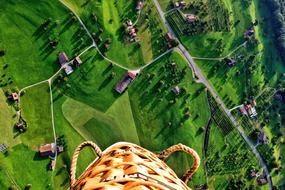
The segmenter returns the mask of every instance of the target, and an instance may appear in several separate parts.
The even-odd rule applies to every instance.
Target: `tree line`
[[[284,64],[285,64],[285,2],[282,0],[264,0],[263,2],[269,7],[271,15],[271,21],[273,25],[273,29],[274,33],[276,46],[279,52]]]

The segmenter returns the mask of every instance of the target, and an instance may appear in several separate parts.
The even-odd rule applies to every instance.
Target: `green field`
[[[27,184],[32,184],[32,189],[69,189],[69,173],[73,152],[77,145],[87,140],[95,141],[103,150],[117,142],[125,141],[134,143],[157,153],[175,144],[182,143],[196,150],[202,159],[201,165],[188,184],[193,190],[208,185],[208,189],[224,189],[242,183],[244,189],[267,189],[267,186],[257,187],[256,181],[247,179],[247,171],[251,166],[260,170],[257,160],[228,118],[221,109],[211,114],[213,103],[209,98],[209,93],[202,84],[195,83],[191,70],[187,62],[179,52],[174,50],[141,70],[137,77],[123,94],[119,95],[113,88],[127,73],[124,67],[132,69],[139,68],[166,51],[166,43],[163,36],[166,30],[152,1],[144,1],[145,5],[140,14],[135,11],[136,1],[122,0],[64,0],[52,2],[45,0],[21,0],[8,1],[0,0],[0,49],[5,50],[5,55],[0,57],[0,127],[1,133],[0,144],[4,143],[9,146],[8,151],[0,155],[0,189],[7,189],[12,186],[24,190]],[[248,7],[240,1],[230,0],[206,0],[202,2],[186,0],[186,3],[194,3],[193,7],[181,12],[186,13],[195,13],[201,22],[190,27],[206,27],[202,30],[191,29],[191,35],[185,35],[182,28],[179,37],[195,60],[205,76],[219,94],[228,108],[241,104],[247,98],[258,93],[268,85],[276,86],[281,75],[285,70],[273,45],[271,33],[272,26],[266,19],[269,15],[268,10],[258,0],[254,0]],[[259,102],[258,111],[268,106],[268,114],[260,113],[260,120],[269,115],[272,120],[265,124],[261,121],[250,122],[235,113],[239,121],[249,135],[254,128],[253,123],[258,127],[264,124],[264,129],[269,136],[272,150],[280,171],[275,168],[271,172],[274,185],[284,185],[284,147],[281,138],[285,131],[280,129],[284,119],[285,108],[275,102],[272,106]],[[17,120],[17,104],[7,99],[8,94],[40,81],[46,80],[59,69],[57,54],[65,50],[70,60],[92,44],[91,38],[72,12],[78,14],[105,56],[118,64],[113,64],[103,58],[94,46],[79,57],[84,63],[67,77],[62,71],[52,81],[52,93],[47,82],[39,84],[25,90],[21,97],[21,113],[28,126],[26,132],[18,133],[13,127]],[[63,140],[64,152],[58,155],[55,172],[48,169],[49,158],[40,158],[38,152],[39,145],[54,142],[54,133]],[[227,67],[224,60],[200,60],[199,57],[222,57],[227,55],[244,41],[243,34],[255,19],[259,21],[255,27],[256,39],[229,55],[237,60],[237,64],[232,68]],[[175,153],[165,161],[181,177],[194,161],[190,156],[180,153]],[[80,154],[77,169],[78,177],[96,157],[95,152],[88,148]],[[124,24],[130,18],[136,25],[139,41],[135,43],[125,42]],[[211,116],[220,122],[212,122],[207,152],[204,156],[205,131]],[[164,11],[170,9],[169,0],[159,0]],[[183,24],[180,16],[173,15],[175,28]],[[175,95],[171,90],[177,85],[181,94]],[[54,114],[55,132],[52,125],[52,110]],[[110,41],[110,47],[105,49],[106,41]],[[278,146],[272,145],[275,140]]]
[[[70,161],[70,155],[75,145],[71,140],[70,130],[75,137],[77,142],[80,138],[96,141],[102,149],[104,149],[114,143],[120,141],[126,141],[136,143],[153,151],[159,152],[173,144],[179,143],[183,143],[196,149],[202,157],[203,129],[210,115],[205,93],[201,85],[195,84],[192,79],[192,75],[185,62],[179,53],[175,52],[166,56],[143,71],[130,88],[129,91],[120,96],[114,94],[113,88],[116,83],[123,75],[126,72],[116,67],[109,68],[109,64],[102,60],[96,59],[88,61],[68,79],[66,86],[60,83],[56,86],[54,99],[55,103],[56,125],[58,130],[57,134],[65,136],[68,152],[64,153],[64,158],[59,168],[64,168],[63,165],[69,165]],[[164,100],[159,102],[149,96],[144,97],[143,94],[147,88],[152,93],[151,89],[163,76],[160,71],[170,61],[177,63],[177,72],[182,72],[181,70],[186,67],[187,71],[182,80],[177,84],[187,89],[190,96],[186,99],[185,95],[178,98],[176,103],[165,110],[169,105],[169,101],[173,96],[171,90],[171,84],[168,88],[168,93],[157,96]],[[192,162],[191,158],[182,154],[175,154],[168,162],[177,172],[181,176],[188,167],[189,169]],[[198,185],[205,183],[204,177],[203,164],[191,183],[191,186]],[[150,86],[142,85],[150,73],[154,75],[153,82]],[[191,114],[190,119],[183,120],[184,109],[189,106]],[[104,82],[112,72],[117,72],[116,77],[109,82]],[[80,160],[80,170],[88,165],[88,159]],[[59,177],[66,179],[67,170],[63,169]],[[177,160],[185,160],[185,165],[177,164]],[[96,52],[89,52],[96,57]],[[96,75],[98,80],[93,80]],[[168,122],[172,122],[170,127]],[[92,154],[87,152],[86,155]],[[156,108],[152,107],[156,104]],[[59,181],[57,177],[55,181]],[[149,141],[150,138],[154,140]]]
[[[139,15],[135,9],[136,5],[135,1],[121,0],[117,1],[113,0],[107,1],[86,1],[62,0],[63,3],[79,14],[85,24],[95,39],[101,51],[109,58],[116,62],[129,68],[137,68],[147,63],[165,51],[167,50],[162,35],[166,31],[161,22],[158,12],[152,9],[153,5],[152,1],[145,1],[143,9]],[[125,39],[126,37],[124,25],[128,19],[134,23],[137,30],[137,34],[139,41],[134,43],[130,43]],[[106,50],[104,46],[107,40],[111,41],[110,47]],[[96,19],[93,18],[95,14]]]
[[[48,171],[48,167],[49,159],[41,158],[38,154],[39,145],[53,142],[53,132],[51,123],[50,98],[47,83],[34,88],[28,89],[21,99],[22,115],[27,123],[27,131],[22,134],[16,131],[13,127],[16,123],[17,119],[14,109],[9,106],[5,103],[6,99],[1,94],[3,105],[3,110],[6,114],[1,115],[0,122],[5,125],[1,125],[1,131],[6,131],[5,136],[1,137],[1,143],[6,143],[9,147],[8,152],[3,155],[0,155],[1,169],[4,175],[0,175],[0,180],[3,184],[0,187],[7,188],[15,181],[17,185],[22,189],[28,184],[32,184],[35,189],[40,188],[52,189],[53,186],[52,181],[52,173]],[[37,178],[37,180],[33,179]]]
[[[1,27],[0,32],[0,47],[6,51],[6,55],[0,58],[0,64],[1,66],[0,73],[2,77],[0,82],[1,86],[16,86],[20,88],[48,78],[59,68],[57,56],[60,51],[65,51],[70,58],[81,51],[91,43],[86,33],[81,33],[79,23],[72,20],[68,10],[63,7],[59,1],[51,2],[46,0],[38,1],[34,0],[28,1],[4,1],[0,1],[2,5],[0,9],[0,23]],[[49,40],[55,40],[59,43],[54,50],[49,44]],[[51,22],[45,30],[42,24],[49,18],[51,18]],[[8,65],[6,69],[3,68],[6,63]]]

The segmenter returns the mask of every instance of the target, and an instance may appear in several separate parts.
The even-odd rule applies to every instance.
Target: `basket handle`
[[[189,147],[182,144],[176,144],[178,145],[174,145],[166,149],[159,154],[158,153],[158,158],[160,158],[162,160],[166,159],[168,157],[173,153],[178,151],[182,151],[190,155],[191,155],[194,160],[194,162],[192,166],[189,170],[188,169],[184,175],[183,174],[182,181],[186,184],[187,184],[189,180],[192,176],[198,169],[200,164],[200,158],[196,151],[193,149]]]
[[[72,162],[70,172],[71,183],[70,181],[71,187],[73,187],[76,182],[76,169],[78,157],[82,149],[88,146],[93,148],[96,153],[98,157],[102,157],[102,152],[99,146],[95,143],[91,141],[87,141],[82,143],[75,149],[72,159]]]

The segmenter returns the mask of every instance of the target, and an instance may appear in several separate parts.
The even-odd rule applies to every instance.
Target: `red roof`
[[[128,74],[129,77],[133,79],[135,79],[137,75],[135,72],[133,72],[129,71]]]
[[[192,15],[188,15],[187,18],[190,23],[191,21],[191,23],[196,21],[196,16],[191,14]]]
[[[18,99],[18,95],[15,91],[13,94],[12,92],[12,97],[14,101],[17,101]]]
[[[54,143],[49,144],[41,145],[39,151],[41,156],[50,156],[54,154],[56,150],[56,148]]]

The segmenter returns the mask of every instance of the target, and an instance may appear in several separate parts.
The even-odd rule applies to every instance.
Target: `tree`
[[[25,188],[23,189],[27,190],[31,189],[32,185],[33,184],[26,184]]]
[[[1,49],[0,50],[0,57],[4,56],[5,54],[5,50]]]

